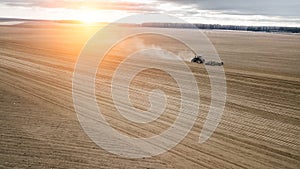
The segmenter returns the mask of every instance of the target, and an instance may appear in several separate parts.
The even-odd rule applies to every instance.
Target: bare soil
[[[88,39],[99,27],[72,25],[50,25],[29,23],[15,26],[0,26],[0,164],[0,168],[250,168],[292,168],[297,169],[300,165],[299,133],[300,125],[300,36],[296,34],[280,34],[231,31],[204,31],[217,50],[224,64],[227,86],[227,99],[224,113],[220,124],[210,139],[202,144],[198,144],[199,134],[205,121],[210,104],[211,89],[208,75],[203,65],[187,63],[195,76],[199,87],[201,104],[199,116],[193,128],[184,140],[170,151],[151,158],[137,159],[123,158],[110,153],[99,147],[85,134],[79,123],[74,109],[72,97],[72,77],[77,58],[82,47]],[[97,100],[111,126],[123,133],[135,137],[150,137],[160,133],[168,128],[175,120],[178,112],[180,101],[180,93],[175,80],[163,71],[156,69],[148,69],[139,73],[133,80],[130,87],[129,97],[136,108],[147,110],[150,105],[148,100],[147,91],[158,88],[164,91],[168,97],[168,104],[165,112],[157,121],[146,124],[139,124],[133,125],[118,113],[113,104],[110,92],[110,85],[112,74],[125,55],[136,48],[138,43],[148,46],[155,45],[178,53],[188,50],[173,39],[167,38],[160,39],[152,34],[129,39],[112,49],[100,65],[103,69],[98,70],[96,82],[96,92]],[[170,65],[170,61],[161,61],[161,66]],[[136,60],[135,65],[144,64]],[[193,55],[184,58],[188,61]]]

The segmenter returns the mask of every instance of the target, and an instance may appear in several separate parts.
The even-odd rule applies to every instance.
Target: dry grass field
[[[72,79],[76,61],[81,49],[89,38],[99,27],[94,26],[35,23],[26,23],[14,26],[0,26],[0,164],[0,168],[163,168],[250,168],[276,168],[280,169],[285,168],[297,169],[300,165],[300,49],[300,36],[296,34],[285,34],[206,30],[204,31],[216,48],[224,65],[227,87],[227,98],[224,112],[220,124],[209,140],[202,144],[198,143],[199,135],[206,118],[210,104],[211,87],[207,73],[203,65],[187,63],[196,78],[199,88],[201,101],[199,114],[194,126],[187,136],[175,147],[167,152],[151,158],[135,159],[123,158],[108,152],[96,145],[84,132],[77,118],[72,99]],[[133,80],[130,87],[129,96],[133,105],[138,109],[147,110],[150,106],[145,92],[158,88],[164,91],[168,97],[166,111],[157,121],[146,124],[138,124],[132,125],[118,113],[113,104],[110,92],[111,75],[125,55],[136,48],[136,43],[141,43],[145,46],[155,45],[177,53],[188,49],[169,38],[160,39],[154,35],[142,35],[123,42],[111,50],[100,65],[103,69],[98,71],[96,81],[96,95],[98,104],[101,108],[107,121],[119,132],[135,137],[149,137],[160,133],[168,128],[176,119],[180,96],[176,81],[169,75],[159,69],[148,69],[139,73]],[[170,65],[170,61],[162,60],[161,67]],[[190,55],[185,57],[186,61],[194,56]],[[137,61],[133,65],[143,64],[143,62]]]

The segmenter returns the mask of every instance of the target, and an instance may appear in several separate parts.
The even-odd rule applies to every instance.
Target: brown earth
[[[195,76],[199,87],[201,103],[199,116],[193,128],[183,141],[175,147],[167,152],[151,158],[137,159],[128,159],[112,154],[97,146],[85,133],[81,127],[74,109],[72,97],[72,78],[75,64],[81,49],[87,40],[99,28],[89,26],[29,24],[14,26],[0,26],[0,132],[0,168],[281,168],[299,168],[300,162],[299,136],[300,124],[300,36],[296,34],[278,34],[228,31],[204,31],[216,48],[224,65],[227,87],[227,99],[224,113],[220,124],[209,140],[202,144],[198,144],[199,134],[205,121],[210,104],[211,89],[207,73],[202,65],[187,63]],[[189,49],[172,39],[146,35],[128,39],[111,50],[101,64],[103,69],[98,69],[96,84],[96,93],[98,104],[102,109],[106,119],[116,130],[133,137],[148,137],[158,134],[168,128],[175,121],[180,102],[180,93],[174,79],[163,71],[156,69],[148,69],[139,73],[132,81],[130,88],[129,97],[135,107],[146,111],[150,105],[147,95],[148,91],[158,88],[164,91],[168,97],[166,111],[157,121],[146,124],[139,124],[131,123],[118,113],[113,104],[110,92],[111,75],[124,56],[132,51],[141,44],[145,46],[155,45],[161,48],[168,49],[176,54]],[[161,67],[170,65],[170,61],[161,61]],[[194,30],[175,30],[193,33]],[[144,64],[137,60],[134,65]]]

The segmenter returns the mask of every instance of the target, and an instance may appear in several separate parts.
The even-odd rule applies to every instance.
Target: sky
[[[93,22],[97,21],[102,22],[112,22],[123,17],[135,14],[146,13],[163,13],[178,17],[192,23],[218,24],[227,25],[271,26],[293,26],[300,27],[300,0],[0,0],[0,18],[13,18],[36,19],[63,20],[79,20],[87,22]]]

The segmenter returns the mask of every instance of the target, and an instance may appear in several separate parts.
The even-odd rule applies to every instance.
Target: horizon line
[[[2,20],[13,21],[36,21],[53,22],[70,22],[68,23],[76,24],[83,23],[82,21],[74,19],[42,19],[24,18],[4,17],[0,17],[0,22],[4,21]],[[224,24],[212,23],[188,23],[193,25],[197,24],[210,25],[230,26],[248,27],[265,27],[288,28],[300,28],[300,27],[296,26],[271,26],[261,25],[257,26],[245,25]],[[136,25],[140,25],[148,23],[153,23],[170,24],[188,24],[181,22],[183,23],[177,22],[179,23],[167,22],[144,22],[142,23],[115,23],[118,24],[127,24]],[[112,22],[96,21],[92,23],[99,23],[97,24],[104,23],[114,23]]]

